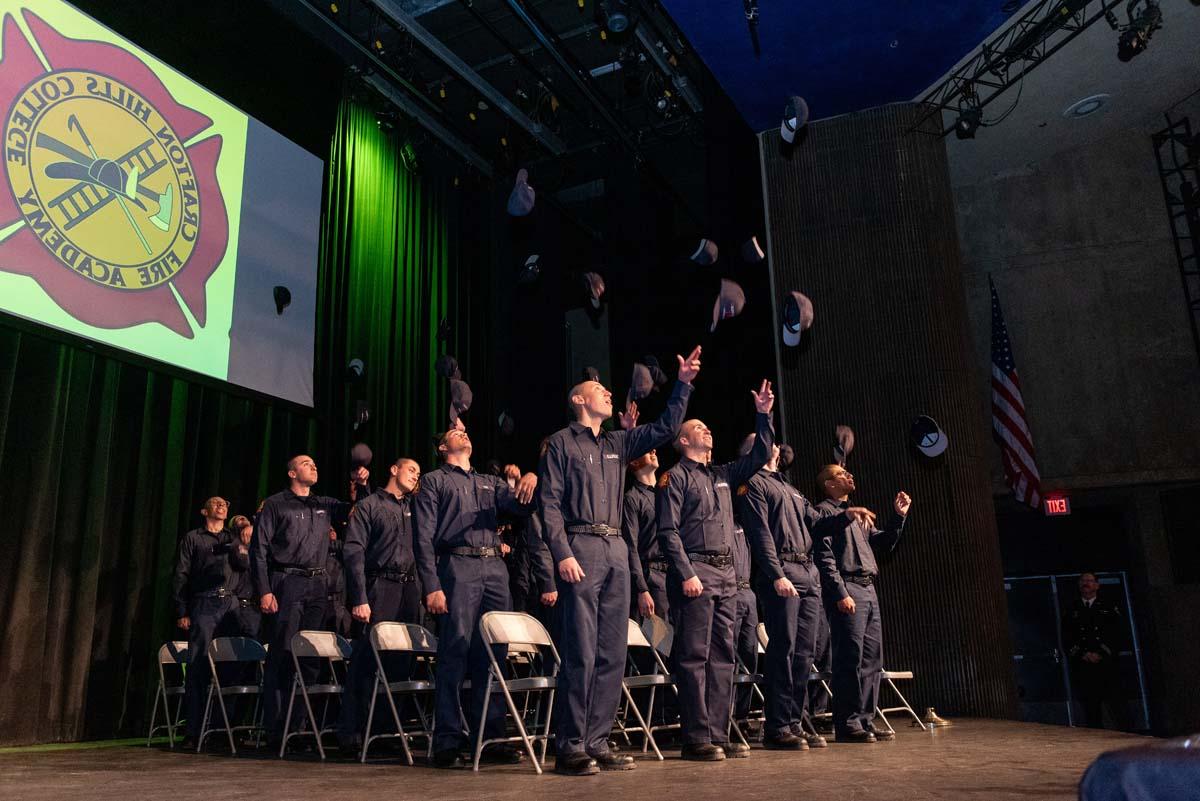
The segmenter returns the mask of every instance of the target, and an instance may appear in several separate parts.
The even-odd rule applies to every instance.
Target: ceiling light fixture
[[[1074,119],[1085,117],[1095,113],[1105,107],[1108,103],[1110,99],[1110,95],[1101,93],[1084,98],[1073,103],[1066,108],[1062,113],[1065,118]]]

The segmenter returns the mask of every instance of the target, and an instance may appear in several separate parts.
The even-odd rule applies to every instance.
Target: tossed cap
[[[527,216],[533,210],[535,203],[535,191],[528,183],[528,171],[522,167],[517,173],[513,188],[507,202],[507,211],[510,216],[519,217]]]
[[[454,357],[448,354],[442,354],[435,362],[435,372],[440,376],[447,379],[461,379],[461,374],[458,362]]]
[[[806,101],[798,96],[790,96],[787,101],[780,129],[780,133],[783,141],[789,144],[793,143],[798,131],[806,125],[809,117],[809,111]]]
[[[582,277],[587,296],[593,308],[600,308],[602,298],[606,290],[604,278],[595,272],[585,272]]]
[[[797,291],[791,291],[786,298],[782,314],[782,337],[785,346],[794,346],[799,344],[802,332],[812,326],[814,315],[813,305],[806,295]]]
[[[540,254],[532,254],[528,256],[518,274],[516,282],[520,285],[527,285],[533,283],[539,278],[541,270],[540,259]]]
[[[913,445],[924,455],[928,457],[936,457],[945,452],[948,446],[948,439],[945,433],[933,418],[926,415],[919,415],[914,422],[910,430],[910,439]]]
[[[846,458],[853,449],[855,443],[854,432],[849,426],[843,425],[837,425],[835,428],[835,435],[834,458],[835,463],[844,467],[846,463]]]
[[[719,256],[719,250],[715,241],[707,238],[701,238],[694,246],[689,256],[690,260],[702,266],[709,266],[716,262]]]
[[[357,443],[351,448],[350,455],[350,459],[352,468],[356,469],[369,466],[373,458],[373,454],[369,446],[364,443]]]
[[[741,313],[745,304],[745,295],[740,285],[731,280],[722,278],[720,289],[713,308],[712,323],[710,332],[715,331],[719,322],[736,316]]]
[[[651,394],[655,387],[651,371],[645,364],[634,362],[633,367],[629,395],[630,399],[634,401],[641,400]]]
[[[761,263],[765,258],[765,254],[758,241],[756,236],[752,236],[741,245],[741,255],[743,260],[748,263],[753,264]]]

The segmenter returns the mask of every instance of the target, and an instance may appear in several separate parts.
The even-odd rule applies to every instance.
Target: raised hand
[[[865,507],[849,507],[846,511],[847,515],[853,520],[861,525],[869,527],[873,527],[876,519],[876,514]]]
[[[770,414],[773,408],[774,398],[774,394],[772,390],[770,381],[764,379],[758,392],[751,390],[756,409],[759,413]]]
[[[524,504],[528,504],[532,501],[537,486],[538,480],[536,474],[530,472],[521,477],[516,486],[515,491],[515,496],[519,503]]]
[[[630,400],[627,405],[625,411],[618,413],[619,423],[622,429],[627,431],[636,427],[639,414],[636,402]]]
[[[897,514],[903,517],[907,516],[909,510],[912,502],[911,498],[907,493],[900,491],[895,498],[894,503],[894,508]]]
[[[682,356],[677,355],[677,359],[679,363],[678,376],[678,380],[684,383],[691,383],[697,376],[701,368],[700,357],[702,349],[697,345],[685,360]]]

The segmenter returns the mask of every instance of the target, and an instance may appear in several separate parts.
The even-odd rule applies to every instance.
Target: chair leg
[[[513,699],[505,683],[501,679],[500,686],[505,698],[510,714],[512,714],[516,722],[518,730],[524,744],[526,750],[533,764],[538,775],[542,775],[542,769],[522,719],[517,715],[517,708]],[[482,737],[482,728],[480,733]]]
[[[210,732],[208,726],[210,721],[211,715],[213,697],[212,692],[212,685],[210,685],[206,700],[204,712],[200,729],[200,734],[197,739],[196,748],[196,752],[200,753],[204,741]]]
[[[367,757],[371,736],[374,715],[379,686],[379,678],[377,674],[373,685],[365,728],[363,735],[363,741],[360,759],[360,763],[365,763]]]
[[[643,751],[645,751],[645,744],[648,743],[652,746],[659,761],[663,761],[664,757],[659,749],[647,723],[635,702],[629,689],[626,685],[622,684],[622,688],[626,699],[628,709],[632,710],[641,728],[644,738],[644,744]]]
[[[489,669],[489,672],[481,715],[477,728],[476,741],[473,758],[473,770],[478,773],[483,744],[484,730],[484,726],[487,719],[487,713],[489,708],[493,681],[492,673]]]
[[[414,761],[408,741],[408,736],[403,727],[394,698],[389,687],[386,691],[386,695],[392,715],[394,723],[401,741],[407,764],[412,767]],[[379,680],[377,675],[377,684]]]
[[[314,731],[320,759],[324,761],[326,757],[322,741],[322,732],[321,727],[315,717],[307,690],[302,678],[298,678],[301,692],[308,717],[309,722]],[[296,675],[299,677],[299,670]]]
[[[160,697],[165,695],[165,691],[160,680],[155,696],[147,739],[146,746],[150,747],[154,731]],[[170,720],[169,705],[169,701],[164,704],[166,717],[168,722],[168,734],[170,745],[173,749],[173,738],[169,724]]]
[[[214,670],[212,687],[217,697],[228,740],[232,754],[236,755],[237,752],[230,721],[228,717],[226,705],[224,704],[223,695]]]
[[[908,714],[912,717],[915,723],[923,730],[927,729],[925,724],[891,679],[887,677],[886,681],[888,685],[900,700]],[[927,730],[932,730],[934,726],[930,725]]]
[[[288,707],[285,718],[279,754],[279,758],[283,758],[286,748],[288,740],[291,737],[290,724],[295,700],[297,676],[294,676],[290,693]]]

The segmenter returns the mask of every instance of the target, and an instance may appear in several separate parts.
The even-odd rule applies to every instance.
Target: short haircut
[[[410,457],[398,457],[391,465],[401,469],[406,463],[411,463],[419,465],[416,460]]]
[[[649,463],[650,457],[649,452],[628,462],[627,468],[630,472],[635,473],[645,467]]]
[[[246,527],[252,525],[251,521],[244,515],[236,515],[230,522],[230,528],[237,532]]]
[[[567,404],[567,412],[574,418],[578,418],[577,406],[573,403],[573,397],[583,392],[583,386],[587,383],[591,383],[590,380],[575,384],[569,391],[566,398]]]
[[[822,470],[818,473],[817,478],[818,483],[823,487],[825,482],[835,476],[835,469],[840,469],[844,471],[845,468],[840,465],[834,464],[829,464],[822,468]]]

